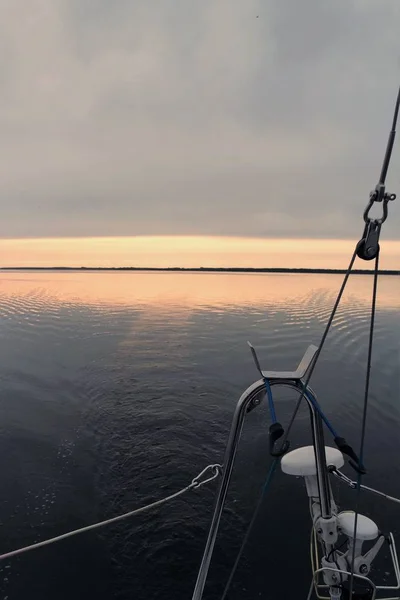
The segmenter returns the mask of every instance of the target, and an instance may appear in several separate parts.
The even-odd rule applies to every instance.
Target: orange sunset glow
[[[27,298],[35,305],[43,307],[66,305],[70,306],[117,307],[135,307],[155,317],[183,320],[193,311],[212,307],[222,310],[229,309],[233,306],[249,307],[260,306],[264,310],[281,306],[292,307],[295,312],[310,292],[317,293],[322,290],[329,295],[329,302],[333,302],[342,279],[339,275],[324,274],[246,273],[227,273],[131,272],[68,272],[37,273],[11,272],[2,273],[0,280],[0,294],[12,298]],[[350,279],[342,304],[351,306],[356,302],[369,308],[372,277],[356,275]],[[399,309],[400,282],[398,277],[384,276],[380,278],[378,293],[379,308]]]
[[[225,237],[185,236],[139,236],[135,237],[52,238],[32,239],[0,239],[1,267],[129,267],[195,267],[312,268],[346,268],[355,244],[352,240],[306,239],[272,239]],[[381,269],[398,269],[400,265],[400,241],[381,240]],[[357,268],[371,268],[368,263],[362,262]]]

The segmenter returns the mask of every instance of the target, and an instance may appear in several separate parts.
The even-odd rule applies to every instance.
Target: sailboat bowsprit
[[[264,488],[269,487],[278,462],[284,473],[304,479],[309,502],[312,527],[310,548],[312,569],[312,577],[307,600],[315,597],[328,600],[374,600],[380,598],[395,600],[400,598],[400,568],[393,534],[383,535],[374,521],[359,512],[359,496],[363,489],[400,504],[400,500],[363,485],[362,478],[366,471],[364,464],[364,447],[367,416],[380,252],[379,239],[382,227],[388,216],[388,204],[396,198],[395,194],[386,192],[385,182],[395,138],[400,99],[399,88],[395,107],[394,116],[379,181],[372,193],[363,215],[364,231],[356,246],[319,346],[310,346],[295,372],[263,371],[254,347],[249,343],[256,367],[261,377],[242,394],[236,407],[225,455],[222,479],[217,496],[214,512],[192,600],[202,600],[203,593],[233,468],[237,449],[246,413],[259,405],[262,397],[267,396],[272,424],[270,428],[270,453],[274,458]],[[367,362],[361,431],[361,442],[358,454],[336,431],[324,413],[309,383],[323,347],[357,256],[364,260],[375,260]],[[303,399],[308,403],[312,434],[312,445],[289,451],[289,434]],[[277,420],[272,390],[277,386],[289,387],[298,393],[298,399],[286,431]],[[390,548],[390,569],[396,579],[396,586],[381,585],[370,578],[371,565],[385,543]],[[339,511],[334,499],[330,482],[330,476],[334,476],[354,489],[356,494],[356,511]],[[250,530],[255,520],[253,516],[221,599],[225,599]],[[350,458],[349,462],[358,478],[354,482],[339,470],[344,465],[344,454]],[[382,203],[382,215],[378,218],[370,218],[370,210],[377,203]],[[336,447],[325,446],[323,424],[332,436]],[[278,441],[282,438],[281,445],[277,447]],[[388,592],[397,594],[389,597]]]

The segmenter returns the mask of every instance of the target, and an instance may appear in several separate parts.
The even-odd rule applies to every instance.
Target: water
[[[277,370],[295,367],[309,343],[318,343],[342,278],[335,275],[162,273],[21,273],[1,273],[0,294],[0,430],[0,553],[127,511],[180,489],[209,462],[221,462],[235,404],[242,391],[258,377],[245,341],[250,339],[257,349],[264,368]],[[0,595],[3,600],[42,599],[190,599],[212,510],[215,486],[191,494],[149,514],[30,553],[0,565]],[[308,501],[301,482],[278,471],[236,575],[229,599],[304,597],[310,581]],[[366,448],[367,484],[400,497],[399,430],[400,370],[400,279],[386,276],[380,280]],[[312,382],[324,409],[343,436],[359,446],[372,277],[353,276]],[[265,402],[248,416],[205,598],[219,598],[268,470],[268,410]],[[363,494],[362,511],[377,520],[382,530],[400,534],[399,506]],[[291,439],[293,446],[311,442],[306,410],[299,415]],[[278,417],[287,423],[294,400],[288,392],[277,397]],[[354,508],[354,493],[334,482],[335,495],[343,508]],[[378,575],[389,581],[384,569]]]

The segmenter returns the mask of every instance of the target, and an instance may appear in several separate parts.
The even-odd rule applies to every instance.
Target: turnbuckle
[[[385,185],[379,182],[374,191],[370,193],[370,199],[363,215],[365,225],[362,237],[357,246],[357,256],[364,260],[373,260],[378,255],[380,247],[379,242],[380,233],[382,225],[386,220],[388,215],[388,202],[396,199],[396,194],[390,194],[385,192]],[[373,219],[368,215],[371,209],[375,202],[382,202],[382,217]]]

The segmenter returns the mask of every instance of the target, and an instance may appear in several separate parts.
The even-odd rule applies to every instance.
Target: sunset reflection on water
[[[40,272],[9,271],[0,273],[0,293],[1,297],[43,295],[43,304],[46,296],[61,304],[77,304],[93,306],[107,305],[116,307],[144,305],[156,311],[174,310],[174,308],[197,309],[211,306],[220,308],[236,306],[277,306],[295,302],[315,291],[322,290],[333,297],[339,289],[343,276],[328,274],[303,274],[162,272],[147,271],[141,272],[100,272],[96,271]],[[396,276],[380,276],[378,292],[378,304],[388,308],[398,308],[400,304],[400,279]],[[354,275],[349,281],[347,290],[343,298],[344,303],[352,301],[370,304],[372,277],[367,275]]]

